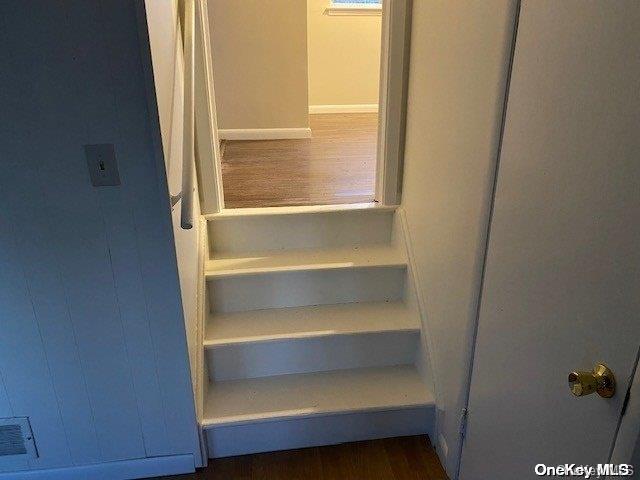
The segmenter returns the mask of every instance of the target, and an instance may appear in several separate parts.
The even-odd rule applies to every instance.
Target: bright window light
[[[380,15],[382,8],[382,0],[330,0],[327,12],[329,14],[345,15],[354,14],[363,14]]]
[[[337,5],[340,4],[351,4],[355,5],[368,4],[374,4],[381,5],[382,1],[383,0],[334,0],[331,2]]]

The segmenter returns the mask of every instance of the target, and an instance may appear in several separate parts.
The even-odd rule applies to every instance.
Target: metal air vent
[[[0,418],[0,457],[11,457],[22,456],[32,458],[38,457],[29,421],[27,417],[15,417],[13,418]]]

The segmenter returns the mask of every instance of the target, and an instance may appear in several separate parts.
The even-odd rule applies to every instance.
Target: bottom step
[[[433,406],[393,410],[338,414],[246,424],[210,427],[205,430],[210,458],[215,458],[326,445],[384,438],[427,434],[432,438],[435,419]]]
[[[434,421],[434,400],[415,368],[411,366],[388,367],[342,370],[318,373],[276,376],[256,379],[217,382],[210,384],[205,406],[205,418],[203,424],[207,437],[210,457],[220,457],[389,437],[432,433]]]

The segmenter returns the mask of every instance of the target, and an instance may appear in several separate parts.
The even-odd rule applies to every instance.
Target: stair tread
[[[223,345],[285,339],[305,338],[375,332],[419,330],[417,314],[403,302],[368,302],[267,309],[228,313],[215,313],[210,315],[204,344],[211,347]]]
[[[210,260],[206,263],[205,274],[207,278],[277,272],[308,270],[327,270],[345,268],[372,267],[379,266],[383,267],[406,266],[406,259],[400,250],[390,245],[362,245],[346,247],[325,249],[312,249],[252,252],[239,256],[218,257]]]
[[[308,417],[342,413],[382,410],[391,410],[434,405],[434,398],[425,385],[415,367],[407,365],[398,366],[354,369],[314,373],[286,375],[211,383],[205,403],[203,425],[207,427]]]

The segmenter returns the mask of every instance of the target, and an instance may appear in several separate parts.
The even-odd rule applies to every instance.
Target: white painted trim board
[[[418,359],[417,366],[419,370],[424,367],[429,372],[420,372],[428,378],[424,378],[433,395],[436,407],[443,405],[440,396],[442,385],[434,359],[435,351],[434,338],[430,331],[427,315],[426,299],[424,293],[423,283],[416,265],[413,243],[405,209],[401,207],[396,210],[396,220],[400,223],[398,233],[403,237],[399,240],[403,243],[407,260],[407,274],[411,277],[405,284],[407,288],[413,288],[406,293],[411,296],[419,315],[421,326],[423,347],[426,351],[426,358]],[[447,462],[447,452],[442,449],[442,443],[435,441],[442,436],[439,427],[437,415],[432,426],[432,442],[443,465]]]
[[[379,105],[378,103],[371,104],[347,104],[325,105],[309,105],[309,114],[317,114],[340,113],[377,113],[379,109]]]
[[[209,314],[208,304],[206,300],[207,291],[206,284],[206,280],[204,275],[206,262],[209,260],[209,244],[207,222],[201,215],[198,248],[198,262],[197,311],[197,326],[198,330],[196,339],[197,357],[195,379],[196,414],[198,425],[198,431],[200,440],[201,462],[196,466],[201,467],[206,467],[208,462],[208,448],[205,434],[202,428],[202,424],[204,417],[204,406],[205,390],[204,379],[209,377],[205,376],[204,367],[205,360],[204,355],[204,349],[200,348],[203,344],[205,336],[205,327]]]
[[[199,155],[196,159],[199,175],[199,188],[201,195],[201,208],[204,213],[217,213],[224,207],[224,197],[222,183],[221,155],[217,121],[217,110],[213,77],[212,48],[211,37],[209,29],[209,17],[207,0],[196,2],[196,33],[200,33],[196,38],[196,65],[195,69],[196,81],[195,93],[196,97],[196,129],[202,128],[204,134],[197,137]]]
[[[375,200],[386,205],[400,205],[402,178],[402,171],[408,88],[410,43],[411,11],[409,0],[385,0],[383,4],[382,37],[379,99],[380,111],[379,118]]]
[[[311,138],[312,134],[311,129],[307,127],[302,128],[274,128],[252,129],[218,129],[219,139],[230,140],[263,140],[286,139],[300,139]]]

